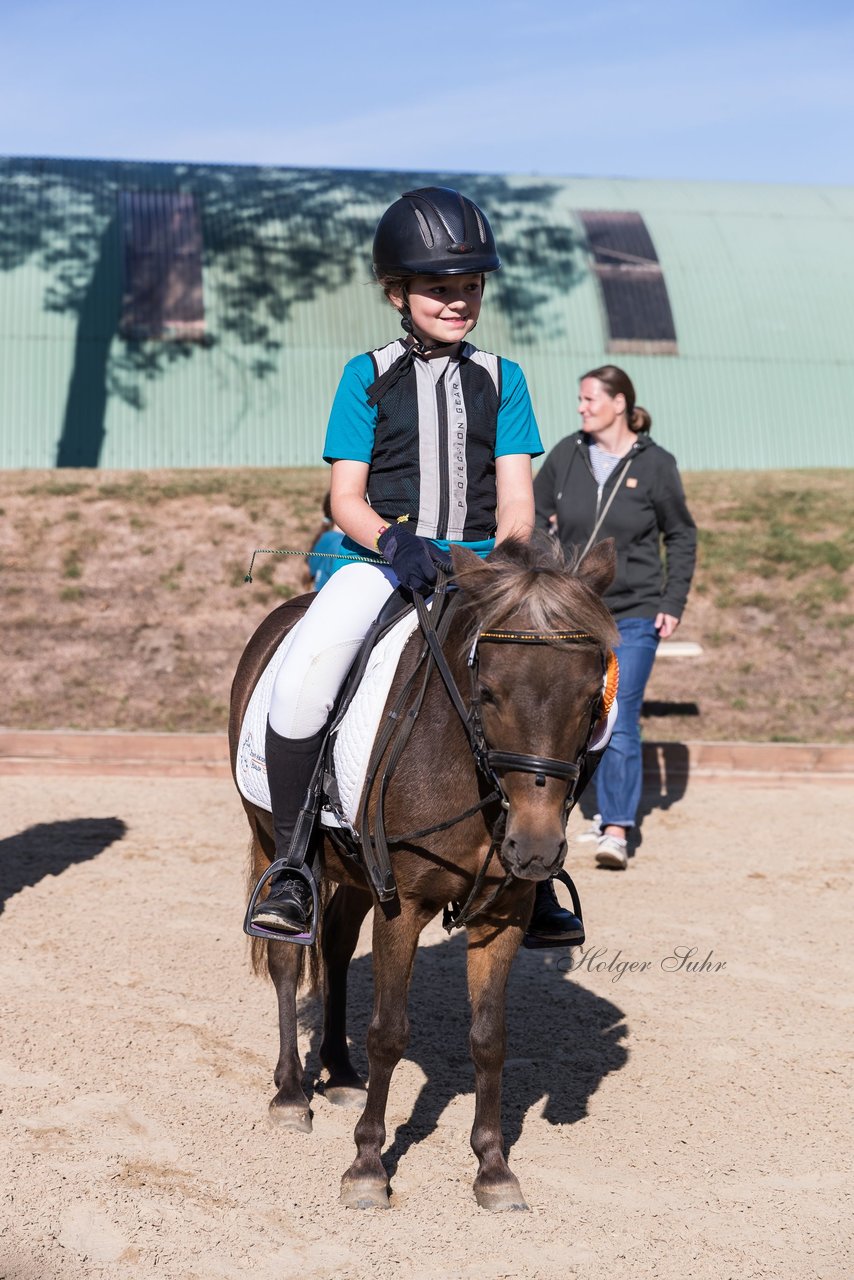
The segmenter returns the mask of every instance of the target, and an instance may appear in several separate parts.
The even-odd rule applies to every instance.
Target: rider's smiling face
[[[456,342],[466,337],[474,328],[479,316],[482,302],[482,276],[478,273],[455,276],[417,276],[407,283],[407,296],[413,327],[417,336],[428,342],[442,345]],[[400,311],[406,303],[401,294],[392,293],[389,298]]]

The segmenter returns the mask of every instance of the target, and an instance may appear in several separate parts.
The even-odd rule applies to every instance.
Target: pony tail
[[[652,420],[651,416],[647,410],[641,406],[636,405],[632,410],[630,417],[629,424],[631,430],[638,434],[651,432]]]

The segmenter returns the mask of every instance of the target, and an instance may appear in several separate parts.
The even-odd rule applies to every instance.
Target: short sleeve
[[[541,455],[544,451],[524,374],[520,366],[501,357],[501,397],[498,414],[495,457],[512,454],[528,454],[533,457]]]
[[[342,459],[367,463],[371,462],[377,416],[377,409],[368,405],[367,387],[374,381],[375,373],[370,355],[364,354],[349,361],[345,367],[334,398],[327,427],[323,458],[328,463]]]

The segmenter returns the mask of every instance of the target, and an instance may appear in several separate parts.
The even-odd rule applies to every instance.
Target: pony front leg
[[[296,995],[303,949],[286,942],[270,941],[266,944],[268,949],[268,968],[276,991],[279,1016],[280,1051],[274,1075],[277,1092],[269,1104],[269,1118],[277,1126],[310,1133],[312,1125],[309,1103],[302,1086],[303,1069],[298,1050],[298,1031],[296,1007]]]
[[[476,1092],[475,1116],[471,1136],[471,1146],[480,1163],[473,1189],[479,1206],[491,1210],[528,1209],[519,1183],[506,1162],[501,1124],[501,1080],[506,1051],[505,995],[508,975],[524,930],[517,924],[501,927],[498,923],[471,925],[468,929],[468,980],[472,1011],[470,1043],[475,1072]]]
[[[366,1105],[354,1133],[357,1150],[356,1159],[342,1178],[341,1201],[347,1208],[388,1208],[388,1177],[380,1157],[386,1136],[385,1115],[391,1076],[408,1043],[409,1023],[406,1005],[415,952],[421,930],[429,915],[419,918],[411,904],[403,903],[400,915],[390,920],[385,917],[380,907],[375,910],[373,935],[374,997],[373,1014],[367,1037],[369,1079]]]

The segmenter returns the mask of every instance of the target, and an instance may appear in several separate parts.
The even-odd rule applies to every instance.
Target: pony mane
[[[541,632],[579,631],[588,633],[594,642],[607,649],[619,644],[619,635],[608,608],[586,580],[577,553],[568,562],[560,543],[536,531],[529,542],[513,538],[505,540],[484,561],[458,572],[456,580],[465,595],[472,612],[472,625],[466,642],[470,645],[477,630],[520,629]],[[556,647],[565,647],[564,642],[554,641]]]

